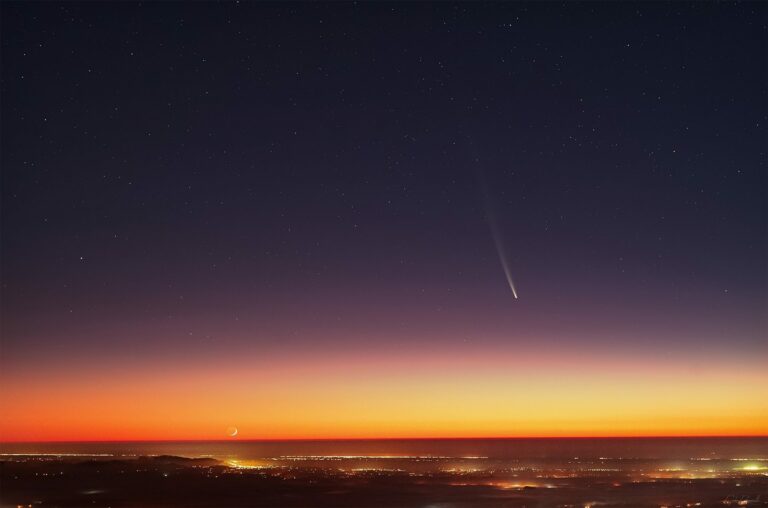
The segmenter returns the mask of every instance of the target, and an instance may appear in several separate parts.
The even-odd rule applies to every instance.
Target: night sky
[[[243,438],[521,435],[768,434],[768,371],[766,157],[768,114],[768,7],[761,3],[545,4],[256,4],[2,3],[2,336],[0,362],[0,440],[219,438],[234,424]],[[513,298],[498,253],[502,252],[520,298]]]

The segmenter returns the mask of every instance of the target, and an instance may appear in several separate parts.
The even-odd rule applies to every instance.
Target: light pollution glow
[[[4,369],[2,375],[0,438],[4,441],[226,439],[228,428],[238,427],[237,439],[420,437],[502,437],[760,435],[768,434],[768,405],[764,399],[768,373],[757,364],[744,364],[737,370],[711,364],[696,375],[681,368],[680,362],[640,360],[630,362],[607,358],[575,359],[565,354],[538,362],[532,352],[472,356],[453,354],[422,353],[417,355],[357,355],[269,357],[254,361],[222,359],[164,368],[163,363],[81,368],[63,375],[59,371]]]

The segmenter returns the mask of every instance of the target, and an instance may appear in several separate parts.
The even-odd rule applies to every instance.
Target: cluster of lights
[[[350,460],[373,459],[402,460],[448,460],[452,459],[473,460],[487,459],[489,457],[479,456],[459,456],[461,457],[427,455],[423,456],[419,455],[283,455],[276,458],[272,458],[269,460]]]
[[[226,463],[230,468],[237,469],[247,470],[270,469],[275,468],[271,465],[253,464],[244,464],[237,460],[231,460]]]

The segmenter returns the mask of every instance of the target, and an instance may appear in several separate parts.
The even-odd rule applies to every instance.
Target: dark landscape
[[[528,458],[474,456],[377,454],[357,455],[294,455],[304,445],[266,445],[270,451],[286,450],[289,454],[246,459],[202,457],[188,458],[168,455],[132,456],[123,453],[3,455],[0,470],[2,506],[129,507],[195,506],[200,507],[524,507],[655,507],[768,506],[768,457],[729,457],[727,452],[748,444],[763,452],[768,440],[735,441],[715,442],[699,440],[692,444],[670,439],[666,448],[697,446],[705,456],[680,458],[649,458],[660,449],[658,439],[651,447],[635,441],[635,457],[553,457],[552,450],[569,448],[567,441],[527,444],[526,452],[538,451],[540,455]],[[457,445],[447,441],[442,450],[454,452],[473,447],[471,440]],[[474,447],[492,451],[499,442],[485,441]],[[336,445],[308,443],[308,449],[328,449]],[[414,442],[411,447],[436,447],[434,443]],[[377,446],[373,443],[362,443],[359,448]],[[353,449],[356,444],[347,442],[344,449]],[[186,446],[204,447],[204,443]]]

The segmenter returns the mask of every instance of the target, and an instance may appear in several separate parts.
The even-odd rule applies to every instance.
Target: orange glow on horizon
[[[0,395],[0,441],[111,441],[228,439],[227,429],[238,428],[236,439],[450,438],[473,437],[599,437],[768,435],[768,404],[764,398],[768,375],[755,364],[736,369],[708,368],[693,376],[674,363],[616,362],[597,360],[575,364],[563,358],[534,363],[527,355],[461,356],[452,354],[403,359],[392,357],[369,361],[359,357],[329,357],[297,362],[267,361],[210,366],[198,363],[166,369],[161,366],[126,366],[109,374],[102,369],[82,369],[67,374],[2,371]]]

